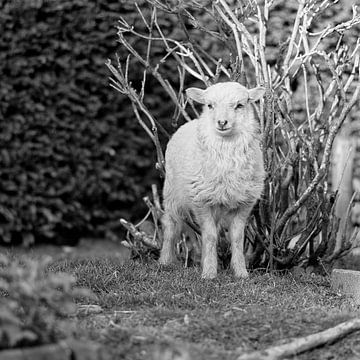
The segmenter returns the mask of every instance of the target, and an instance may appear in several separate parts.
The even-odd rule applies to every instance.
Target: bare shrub
[[[156,165],[160,172],[164,173],[164,158],[158,134],[159,122],[152,114],[147,101],[151,96],[151,89],[146,86],[150,78],[155,78],[164,89],[164,102],[173,101],[174,111],[171,121],[175,126],[180,118],[189,121],[199,113],[192,103],[189,107],[183,91],[189,84],[199,83],[208,86],[219,81],[237,81],[248,87],[264,86],[266,90],[264,99],[256,109],[262,134],[262,147],[267,175],[263,196],[248,222],[246,250],[251,267],[289,268],[302,263],[310,264],[329,263],[349,250],[353,236],[348,238],[341,234],[341,241],[336,244],[339,220],[334,213],[336,194],[329,185],[330,155],[335,137],[357,103],[360,89],[359,74],[359,42],[351,39],[352,30],[360,24],[360,17],[354,5],[350,19],[337,23],[322,26],[322,19],[336,2],[327,1],[299,0],[293,14],[289,12],[289,20],[293,20],[292,26],[282,28],[271,15],[283,7],[284,15],[290,8],[283,2],[249,0],[245,2],[220,0],[203,2],[197,1],[185,2],[146,0],[146,9],[135,5],[143,24],[141,32],[121,16],[118,28],[119,43],[129,54],[124,62],[119,57],[116,66],[106,63],[112,74],[111,85],[131,100],[136,118],[155,145],[158,160]],[[179,29],[175,37],[168,37],[159,20],[165,16],[178,17]],[[139,62],[144,68],[142,85],[136,90],[131,82],[131,61]],[[156,198],[157,206],[150,206],[157,229],[161,208]],[[133,39],[147,42],[146,52],[140,54]],[[168,81],[168,71],[178,72],[178,84]],[[153,43],[163,44],[163,53],[152,54]],[[268,44],[270,36],[277,38],[280,44],[276,47]],[[162,238],[154,235],[154,248],[158,248]],[[185,239],[181,239],[185,249],[187,263],[188,253]]]

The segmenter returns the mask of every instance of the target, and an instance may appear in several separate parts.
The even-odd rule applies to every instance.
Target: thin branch
[[[282,216],[277,224],[277,230],[281,233],[286,223],[289,219],[304,203],[309,197],[313,191],[326,174],[327,172],[330,156],[333,142],[338,131],[345,120],[348,114],[355,104],[357,103],[360,91],[360,80],[350,101],[346,104],[341,113],[334,123],[330,127],[328,136],[325,144],[323,157],[319,171],[314,178],[310,184],[299,199],[289,208],[285,212]]]
[[[349,334],[360,330],[360,318],[356,318],[342,323],[332,328],[313,334],[303,337],[293,339],[291,342],[281,345],[269,347],[269,348],[251,353],[241,355],[236,360],[273,360],[282,359],[302,353],[323,345],[335,342]]]
[[[283,76],[287,75],[289,71],[289,63],[292,55],[295,42],[296,38],[298,34],[300,22],[303,15],[303,12],[305,4],[305,0],[300,0],[292,32],[290,40],[288,47],[288,50],[285,57],[283,65]],[[285,80],[285,85],[287,90],[290,90],[290,81],[288,77]]]
[[[217,4],[214,5],[214,7],[220,16],[227,25],[231,28],[232,28],[235,24],[241,34],[247,34],[244,37],[243,46],[244,44],[243,50],[249,57],[251,61],[253,66],[255,67],[256,63],[254,59],[254,53],[249,44],[253,42],[251,36],[246,29],[243,24],[240,23],[236,18],[236,17],[229,8],[225,1],[221,0],[219,0],[227,10],[228,15],[232,18],[232,20],[236,19],[236,22],[232,23]]]
[[[120,219],[120,221],[121,225],[127,229],[131,234],[134,238],[135,241],[138,241],[142,243],[146,246],[157,250],[160,248],[159,244],[158,244],[144,232],[142,231],[137,230],[135,226],[129,222],[124,219]]]

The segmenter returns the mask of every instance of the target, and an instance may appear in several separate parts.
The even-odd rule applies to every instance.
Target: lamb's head
[[[204,104],[203,115],[210,124],[217,135],[224,137],[230,137],[234,136],[244,129],[250,130],[250,127],[254,128],[254,120],[253,111],[251,103],[260,99],[264,94],[264,88],[260,87],[249,89],[235,82],[223,82],[211,86],[205,90],[197,88],[190,88],[185,91],[189,98],[199,103]]]

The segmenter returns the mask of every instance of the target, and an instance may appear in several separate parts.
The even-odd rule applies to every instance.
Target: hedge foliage
[[[131,2],[121,1],[75,1],[0,1],[0,22],[2,31],[0,42],[0,243],[30,243],[37,242],[72,243],[87,235],[103,236],[106,229],[116,231],[119,216],[133,218],[145,209],[140,198],[148,191],[143,184],[149,185],[158,176],[153,169],[153,157],[152,146],[134,119],[129,102],[110,88],[105,60],[122,51],[118,47],[115,26],[120,14],[133,11]]]

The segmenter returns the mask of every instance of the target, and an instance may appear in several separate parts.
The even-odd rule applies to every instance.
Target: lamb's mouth
[[[217,132],[219,132],[221,134],[226,134],[230,132],[231,130],[231,128],[227,127],[228,128],[224,128],[216,127]]]

